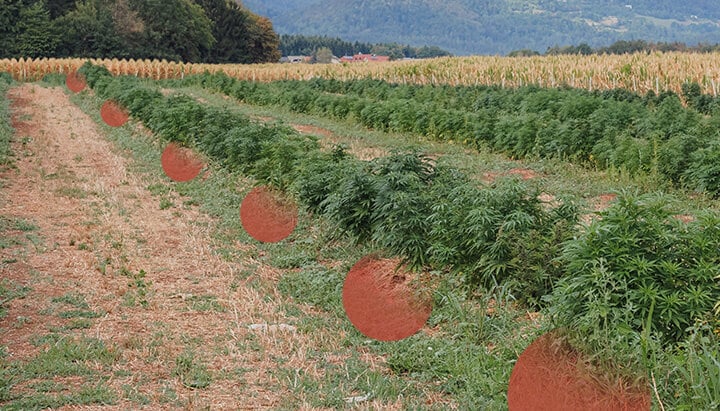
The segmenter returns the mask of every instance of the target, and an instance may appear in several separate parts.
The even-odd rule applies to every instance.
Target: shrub
[[[612,208],[600,213],[600,219],[593,222],[581,236],[566,243],[561,256],[566,272],[549,298],[551,316],[556,324],[567,331],[576,346],[590,353],[611,353],[617,364],[638,367],[646,360],[655,343],[677,343],[686,337],[686,330],[698,320],[706,320],[714,315],[713,306],[720,298],[720,285],[716,278],[720,261],[720,215],[707,214],[690,223],[683,223],[674,217],[667,197],[655,194],[639,195],[623,191]],[[629,347],[639,347],[645,351],[639,355]]]

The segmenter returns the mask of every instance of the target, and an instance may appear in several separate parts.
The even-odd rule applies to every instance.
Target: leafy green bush
[[[707,146],[694,151],[691,155],[690,163],[684,175],[689,185],[698,190],[710,193],[714,197],[720,196],[720,141],[714,141]]]
[[[557,284],[549,300],[550,312],[557,325],[568,332],[574,345],[591,353],[610,353],[618,364],[639,367],[646,364],[649,355],[658,345],[682,341],[687,335],[686,330],[698,320],[707,320],[713,317],[713,306],[720,298],[720,283],[717,278],[720,261],[720,215],[708,213],[689,223],[684,223],[677,219],[668,205],[668,198],[661,195],[641,195],[625,192],[619,195],[615,204],[600,214],[600,219],[593,222],[583,234],[565,244],[561,259],[567,273]],[[631,347],[644,350],[639,352]]]
[[[486,188],[478,188],[469,183],[444,186],[439,183],[432,196],[437,198],[428,219],[431,243],[428,253],[433,264],[439,267],[449,266],[464,276],[467,283],[490,288],[507,283],[514,297],[533,306],[541,305],[541,298],[551,291],[553,285],[563,274],[561,266],[553,261],[563,242],[574,236],[577,219],[577,208],[570,199],[551,209],[538,200],[538,192],[530,189],[516,179],[501,180]],[[435,181],[443,179],[459,180],[463,177],[449,171]]]
[[[355,165],[348,165],[357,161],[347,153],[345,146],[335,146],[331,153],[317,152],[310,155],[307,160],[298,167],[297,177],[291,189],[299,200],[312,212],[320,214],[325,213],[325,201],[330,194],[338,190],[344,175],[343,169],[348,168],[355,169]]]

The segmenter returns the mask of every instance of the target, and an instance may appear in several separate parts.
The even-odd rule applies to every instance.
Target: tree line
[[[585,43],[577,45],[561,46],[554,46],[547,49],[544,55],[581,55],[604,54],[628,54],[640,52],[670,52],[675,51],[688,52],[707,53],[720,51],[720,44],[710,44],[702,43],[692,46],[682,42],[650,42],[643,40],[619,40],[608,46],[594,48]],[[510,52],[508,56],[525,56],[542,55],[537,51],[529,49],[522,49]]]
[[[313,36],[284,34],[280,36],[280,48],[282,55],[287,56],[296,55],[317,56],[319,51],[329,50],[333,56],[350,56],[358,53],[384,55],[389,56],[393,59],[412,58],[431,58],[451,55],[451,53],[436,46],[426,46],[416,47],[394,43],[375,44],[357,41],[353,42],[345,41],[340,38],[334,38],[326,36]]]
[[[161,59],[173,61],[218,63],[244,63],[275,62],[280,58],[279,39],[269,19],[254,14],[234,1],[223,0],[0,0],[0,58],[39,57],[63,57]]]

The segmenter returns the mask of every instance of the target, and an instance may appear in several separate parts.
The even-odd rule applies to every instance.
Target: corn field
[[[133,75],[155,79],[178,78],[207,71],[214,73],[221,71],[237,79],[267,82],[278,80],[306,80],[317,77],[344,80],[370,78],[405,84],[496,85],[511,87],[530,85],[553,87],[562,85],[593,90],[622,88],[643,94],[651,90],[657,93],[668,90],[680,93],[682,84],[689,82],[698,82],[703,93],[717,97],[720,86],[720,53],[702,54],[680,53],[663,53],[616,55],[507,57],[490,56],[454,57],[385,63],[363,63],[328,65],[292,64],[225,65],[193,64],[145,60],[89,59],[92,63],[105,66],[115,75]],[[35,81],[50,73],[68,73],[76,70],[88,59],[0,59],[0,72],[9,72],[19,81]]]

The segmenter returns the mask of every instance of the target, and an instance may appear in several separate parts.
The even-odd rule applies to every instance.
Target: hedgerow
[[[268,84],[236,80],[221,73],[190,76],[182,80],[170,80],[170,84],[194,84],[229,95],[250,104],[283,106],[292,111],[355,121],[367,127],[383,131],[405,132],[421,134],[440,141],[455,141],[474,147],[487,147],[515,158],[535,157],[564,159],[600,169],[621,169],[633,174],[656,173],[668,183],[691,190],[704,191],[714,196],[720,195],[720,182],[706,175],[706,150],[720,138],[720,98],[699,94],[697,84],[690,83],[683,87],[683,98],[690,107],[683,107],[680,95],[667,91],[657,95],[652,93],[642,96],[623,90],[594,91],[566,88],[541,88],[534,85],[511,90],[492,86],[400,85],[377,80],[344,81],[319,79],[307,81],[280,81]]]

